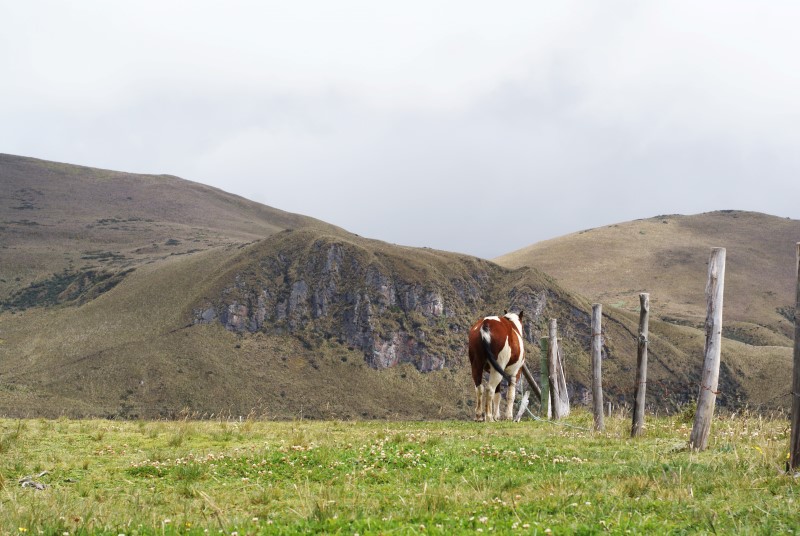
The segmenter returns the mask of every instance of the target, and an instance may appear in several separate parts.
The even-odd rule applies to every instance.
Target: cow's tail
[[[511,382],[511,377],[501,368],[494,355],[491,348],[491,337],[490,330],[488,325],[489,321],[485,320],[482,325],[481,330],[481,340],[489,362],[492,366],[506,381]]]

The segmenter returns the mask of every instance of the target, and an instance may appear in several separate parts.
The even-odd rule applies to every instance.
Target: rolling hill
[[[0,416],[174,417],[180,415],[256,414],[274,418],[470,418],[474,394],[466,364],[466,331],[475,317],[523,308],[526,312],[525,332],[532,369],[538,370],[537,345],[549,318],[558,318],[571,392],[576,402],[588,400],[591,302],[533,266],[505,267],[483,259],[424,248],[410,248],[367,239],[312,218],[287,213],[176,177],[127,174],[0,154],[0,286]],[[695,395],[704,339],[701,331],[692,326],[655,320],[651,326],[650,406],[671,409]],[[764,388],[769,382],[788,383],[780,368],[791,359],[786,346],[758,346],[729,339],[723,368],[721,405],[752,403],[770,407],[786,403]],[[632,397],[637,314],[629,309],[609,307],[605,312],[604,377],[607,397],[620,403]]]
[[[2,189],[0,196],[0,231],[2,238],[0,262],[0,296],[6,296],[54,274],[91,269],[113,272],[133,268],[168,257],[201,251],[220,246],[259,240],[284,229],[305,226],[331,226],[309,218],[280,211],[213,188],[174,177],[141,175],[97,169],[0,154]]]
[[[793,319],[795,292],[795,245],[800,239],[800,221],[744,211],[720,211],[690,216],[671,215],[605,226],[541,242],[495,259],[498,264],[511,268],[531,265],[551,275],[561,284],[595,301],[634,311],[638,310],[638,292],[650,292],[651,314],[671,323],[702,328],[706,309],[704,290],[708,261],[712,247],[725,247],[727,256],[724,304],[724,333],[726,337],[759,346],[791,346],[794,330]]]

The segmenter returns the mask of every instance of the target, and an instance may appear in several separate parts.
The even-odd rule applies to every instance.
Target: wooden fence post
[[[695,418],[689,444],[691,449],[701,451],[706,449],[717,394],[720,362],[724,281],[726,252],[725,248],[713,248],[709,263],[706,291],[707,305],[705,356]]]
[[[635,400],[631,433],[631,437],[635,437],[641,434],[643,430],[646,393],[648,350],[649,322],[649,293],[640,293],[640,315],[638,339],[637,366],[637,371],[635,387]]]
[[[592,378],[594,425],[595,431],[604,431],[604,421],[602,381],[602,307],[600,303],[592,305],[592,317],[591,324],[592,336],[591,343],[592,365]]]
[[[551,318],[549,328],[548,370],[550,389],[550,397],[552,409],[552,419],[557,420],[566,416],[569,414],[569,406],[568,395],[566,388],[565,376],[563,370],[557,336],[557,320]]]
[[[523,364],[521,368],[523,375],[528,382],[534,394],[541,403],[542,392],[541,389],[530,371],[527,366],[527,364]]]
[[[561,418],[568,416],[570,411],[569,397],[563,363],[563,357],[561,347],[558,345],[556,355],[556,371],[559,385],[558,394],[559,414]]]
[[[541,395],[540,399],[541,405],[541,413],[543,417],[550,419],[552,415],[552,407],[550,395],[549,372],[548,373],[549,364],[549,337],[543,337],[540,339],[541,357]]]
[[[557,397],[558,389],[558,382],[556,370],[557,354],[557,323],[556,319],[551,319],[549,325],[549,344],[547,360],[548,379],[550,394],[551,417],[555,420],[560,418],[558,411]]]
[[[795,326],[793,364],[792,403],[792,422],[790,446],[790,458],[789,462],[790,470],[796,470],[800,465],[800,241],[796,245],[796,275],[797,279],[796,292],[796,301],[794,318]]]

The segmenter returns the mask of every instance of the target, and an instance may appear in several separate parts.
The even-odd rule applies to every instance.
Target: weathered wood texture
[[[528,382],[534,394],[541,403],[542,391],[529,369],[528,370],[527,364],[523,364],[521,369],[524,376]]]
[[[635,387],[633,419],[631,433],[631,437],[636,437],[643,433],[646,392],[647,374],[649,323],[649,293],[640,293],[640,316],[638,338],[637,365],[637,370]]]
[[[559,385],[557,403],[559,407],[559,418],[567,417],[570,413],[570,407],[568,391],[566,382],[566,378],[564,370],[562,349],[560,345],[558,345],[556,353],[557,366],[556,367],[558,384]]]
[[[726,250],[723,248],[713,248],[709,263],[706,290],[707,306],[705,355],[694,423],[690,438],[690,449],[701,451],[706,449],[718,390],[719,371],[720,365],[723,300]]]
[[[566,417],[569,413],[569,403],[565,377],[563,367],[557,336],[557,320],[551,318],[549,328],[548,374],[549,377],[550,399],[552,410],[552,418],[556,420]]]
[[[591,345],[592,367],[592,394],[593,404],[594,426],[595,431],[604,431],[604,416],[602,382],[602,304],[593,304],[592,309],[592,315],[591,328],[592,332]]]
[[[541,387],[542,395],[540,399],[541,405],[541,415],[549,419],[552,417],[552,407],[550,393],[549,370],[549,337],[543,337],[540,339],[541,357]]]
[[[790,468],[795,471],[800,465],[800,241],[796,245],[796,275],[797,279],[796,290],[796,300],[794,320],[795,322],[795,333],[793,363],[792,402],[792,424],[790,444]]]
[[[556,368],[557,366],[557,320],[551,319],[549,325],[549,345],[547,359],[548,380],[550,395],[550,411],[552,419],[558,419],[561,417],[556,406],[556,402],[558,391],[558,385]]]

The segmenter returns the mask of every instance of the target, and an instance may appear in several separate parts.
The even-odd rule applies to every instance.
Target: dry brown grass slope
[[[793,330],[794,268],[795,243],[800,239],[800,221],[743,211],[720,211],[692,216],[673,215],[616,224],[580,232],[538,243],[495,259],[501,265],[508,267],[533,266],[549,274],[562,285],[605,305],[605,310],[629,317],[629,322],[635,329],[639,306],[638,293],[650,292],[651,305],[651,341],[659,341],[662,364],[678,375],[697,374],[702,364],[703,332],[707,264],[712,247],[725,247],[727,254],[723,322],[722,403],[735,406],[737,401],[759,407],[787,406],[790,401],[788,379],[791,375],[791,351]],[[689,394],[695,397],[697,386],[691,383]]]
[[[175,417],[184,409],[203,414],[247,415],[251,410],[271,417],[384,418],[398,415],[407,418],[453,417],[457,410],[455,403],[464,386],[451,383],[451,372],[423,376],[407,365],[379,372],[366,366],[362,354],[334,344],[325,344],[310,352],[294,337],[258,333],[242,336],[225,330],[220,324],[189,326],[191,305],[217,285],[217,274],[227,271],[230,261],[237,262],[238,248],[231,246],[143,266],[107,293],[81,306],[36,307],[0,317],[4,341],[0,349],[0,414],[18,416],[69,416]],[[442,393],[416,400],[420,393]],[[444,411],[441,404],[448,399],[454,403]]]
[[[724,305],[725,336],[755,345],[791,346],[795,276],[794,271],[795,242],[800,241],[800,221],[751,212],[720,211],[690,216],[671,215],[616,224],[588,230],[541,242],[495,259],[500,264],[508,267],[533,266],[549,274],[563,285],[599,302],[632,311],[638,311],[638,292],[650,292],[651,314],[667,321],[701,327],[705,317],[705,286],[708,261],[712,247],[725,247],[727,254]]]
[[[185,407],[193,411],[245,413],[254,408],[272,416],[383,417],[398,415],[408,418],[465,416],[468,381],[453,382],[452,375],[463,371],[452,366],[439,374],[422,375],[409,364],[378,371],[366,365],[363,353],[324,338],[312,348],[296,337],[266,332],[239,334],[225,330],[221,324],[193,325],[197,305],[219,298],[251,264],[289,255],[297,267],[304,267],[305,236],[312,242],[320,238],[355,247],[368,263],[391,257],[391,268],[400,278],[428,282],[462,265],[464,271],[491,262],[368,241],[317,220],[276,210],[214,189],[173,177],[129,174],[4,155],[0,157],[0,223],[0,413],[8,415],[93,415],[144,416],[175,415]],[[300,239],[269,241],[279,230],[303,229]]]
[[[79,272],[91,269],[117,271],[176,256],[229,244],[250,242],[264,238],[284,229],[308,226],[333,227],[314,219],[285,212],[203,185],[171,176],[132,174],[52,162],[0,153],[0,300],[36,281],[40,281],[64,270]]]
[[[571,386],[578,398],[587,394],[590,300],[573,293],[534,267],[506,268],[485,260],[447,252],[402,247],[363,238],[317,220],[280,211],[217,190],[173,177],[126,174],[0,154],[0,416],[101,416],[142,417],[175,416],[183,409],[201,413],[261,414],[281,418],[470,418],[473,393],[466,364],[466,329],[475,317],[523,307],[527,310],[526,335],[532,344],[545,333],[547,318],[558,318]],[[698,329],[653,320],[650,404],[668,408],[695,395],[703,341]],[[722,403],[730,405],[745,402],[773,406],[785,403],[762,386],[774,381],[788,390],[787,374],[775,373],[790,361],[790,349],[785,346],[754,346],[726,340]],[[610,399],[623,400],[632,396],[637,318],[630,306],[606,309],[605,385]],[[675,301],[673,315],[693,324],[698,312]],[[632,236],[668,228],[661,222],[646,222]],[[765,323],[762,332],[783,343],[786,333]],[[616,301],[633,300],[640,286],[632,283],[633,297],[620,288]],[[532,345],[528,357],[538,370],[538,353]],[[671,303],[652,290],[655,304]],[[245,314],[249,322],[238,322],[235,316]],[[701,296],[704,275],[698,275]]]
[[[252,410],[276,418],[469,418],[473,393],[466,364],[466,328],[476,316],[496,312],[524,296],[546,296],[546,304],[539,317],[527,327],[534,340],[546,333],[546,318],[559,317],[571,385],[579,396],[589,383],[588,335],[588,302],[567,292],[533,269],[507,271],[486,261],[449,253],[402,248],[345,234],[306,230],[280,234],[247,246],[229,245],[147,264],[125,277],[118,286],[81,305],[57,305],[0,313],[0,414],[15,416],[59,416],[176,417],[184,407],[199,414],[226,413],[245,416]],[[375,313],[376,329],[388,336],[401,325],[418,324],[430,349],[447,360],[444,369],[421,375],[411,363],[380,370],[369,367],[363,352],[339,341],[342,313],[336,312],[315,322],[307,319],[294,337],[268,327],[252,333],[233,333],[219,323],[193,324],[194,311],[206,300],[226,295],[249,274],[257,284],[261,264],[282,254],[296,257],[298,267],[307,264],[308,254],[319,241],[356,245],[365,262],[376,262],[410,283],[443,289],[448,305],[458,309],[454,317],[428,319],[393,308]],[[651,363],[651,401],[661,407],[682,400],[695,370],[678,366],[703,345],[695,329],[667,327],[687,331],[676,347],[654,335]],[[612,312],[606,328],[606,386],[615,401],[630,395],[634,358],[634,319]],[[446,292],[453,277],[463,281],[474,277],[492,282],[478,289],[474,302],[462,302]],[[538,354],[533,346],[529,349],[532,368],[538,370]],[[752,396],[733,382],[738,395]],[[347,286],[346,273],[339,284]]]

